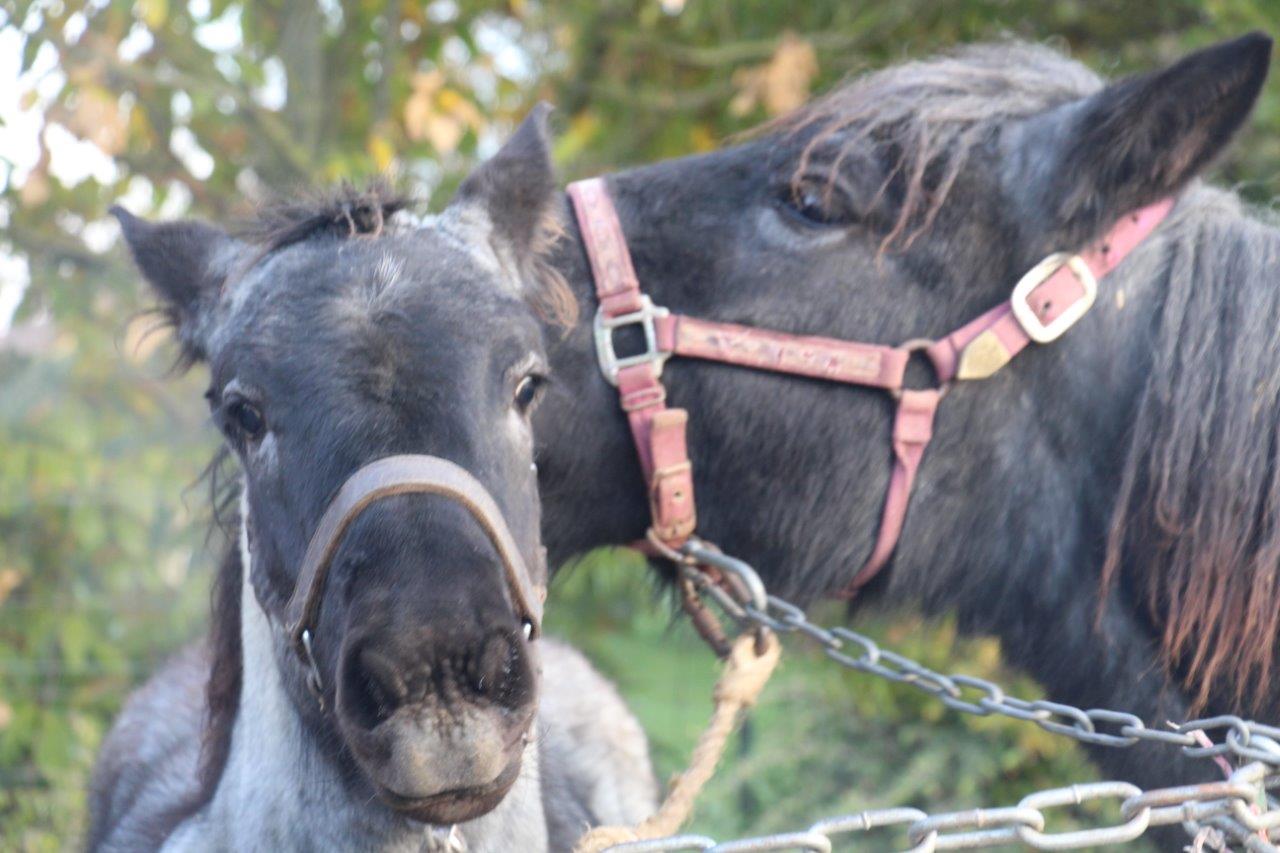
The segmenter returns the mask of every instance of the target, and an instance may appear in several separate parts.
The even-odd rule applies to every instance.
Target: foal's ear
[[[160,300],[164,311],[173,322],[186,359],[192,361],[205,359],[206,320],[211,312],[232,264],[231,258],[237,251],[237,242],[219,228],[195,220],[155,223],[140,219],[116,204],[109,210],[118,220],[134,261]]]
[[[501,149],[472,173],[461,185],[449,207],[474,206],[483,211],[492,226],[493,236],[502,248],[521,258],[536,248],[554,199],[557,186],[546,119],[553,108],[545,102],[537,104]]]
[[[1057,137],[1058,155],[1046,180],[1036,181],[1040,205],[1073,238],[1086,241],[1126,213],[1180,191],[1220,153],[1250,113],[1268,72],[1272,40],[1260,31],[1196,52],[1164,70],[1121,80],[1065,110],[1065,116],[1051,113],[1034,121],[1030,142],[1046,143],[1049,135]]]

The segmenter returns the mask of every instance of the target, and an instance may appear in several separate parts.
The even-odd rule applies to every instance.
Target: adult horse
[[[956,614],[963,631],[998,635],[1008,660],[1036,675],[1056,701],[1133,711],[1153,727],[1187,718],[1192,709],[1280,717],[1280,702],[1271,680],[1280,616],[1276,598],[1280,566],[1280,286],[1280,231],[1232,195],[1196,180],[1247,117],[1267,74],[1271,41],[1257,33],[1195,54],[1163,70],[1106,85],[1087,68],[1045,47],[1005,42],[893,67],[854,81],[732,148],[612,174],[606,182],[644,294],[675,313],[786,332],[886,344],[942,337],[1009,299],[1016,282],[1051,252],[1082,252],[1128,215],[1170,199],[1174,208],[1101,283],[1097,302],[1060,340],[984,361],[989,379],[956,383],[940,406],[893,558],[857,601]],[[669,362],[662,377],[670,404],[686,408],[699,534],[758,567],[770,590],[805,606],[846,588],[872,552],[890,478],[893,399],[874,390],[691,359]],[[640,540],[651,520],[646,487],[616,391],[601,375],[591,321],[597,301],[581,228],[562,199],[568,237],[553,260],[586,312],[570,332],[549,334],[556,389],[534,419],[547,542],[553,565],[589,548]],[[1109,772],[1148,785],[1215,774],[1168,749],[1145,746],[1097,754]],[[919,389],[937,381],[913,358],[908,378]]]
[[[467,181],[445,213],[422,228],[392,224],[402,201],[378,189],[278,208],[241,237],[195,222],[151,224],[117,211],[131,252],[171,318],[185,358],[209,365],[209,406],[242,475],[240,536],[218,573],[210,642],[186,650],[132,697],[103,747],[92,788],[89,848],[96,850],[566,850],[591,823],[632,823],[651,812],[656,794],[644,735],[613,689],[580,655],[563,645],[537,640],[538,588],[546,579],[529,419],[541,393],[548,364],[531,304],[552,305],[564,284],[520,258],[530,258],[548,223],[539,204],[508,205],[549,191],[522,163],[545,158],[544,139],[534,121]]]

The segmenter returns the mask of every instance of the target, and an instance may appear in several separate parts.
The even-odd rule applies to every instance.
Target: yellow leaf
[[[432,114],[427,119],[424,129],[425,138],[440,154],[449,154],[455,151],[464,133],[464,128],[462,124],[452,117],[439,114]]]
[[[788,112],[801,106],[808,98],[811,84],[819,69],[815,50],[808,42],[788,31],[782,37],[774,54],[764,68],[761,85],[763,102],[766,109],[772,116]]]
[[[412,92],[406,101],[404,108],[404,123],[406,134],[411,140],[417,141],[427,138],[427,126],[435,110],[436,93],[444,84],[443,74],[436,69],[430,72],[415,74],[412,81]]]
[[[571,161],[575,159],[592,144],[598,134],[601,124],[599,117],[593,112],[585,110],[572,117],[567,130],[560,135],[555,147],[556,158],[561,161]]]
[[[784,33],[769,61],[754,67],[738,69],[731,79],[738,91],[728,106],[733,115],[745,115],[761,104],[771,116],[788,112],[802,105],[808,98],[811,84],[818,71],[817,56],[811,44],[790,32]]]
[[[22,204],[26,207],[37,207],[49,200],[51,189],[48,177],[44,170],[37,168],[30,173],[20,190],[19,195]]]
[[[450,88],[442,88],[437,95],[437,102],[440,108],[445,111],[453,112],[463,100],[462,96],[455,90]]]
[[[367,146],[368,152],[373,159],[376,168],[380,171],[387,171],[394,160],[395,154],[394,146],[382,135],[374,134],[369,137]]]
[[[710,128],[705,124],[698,124],[693,127],[690,134],[691,140],[693,147],[696,152],[705,152],[715,149],[717,146],[715,137]]]
[[[150,29],[155,30],[163,26],[167,19],[168,13],[168,0],[139,0],[136,6],[139,16]]]
[[[442,87],[444,83],[444,74],[436,68],[428,72],[424,72],[416,73],[412,80],[412,87],[415,92],[423,92],[429,95],[433,93]]]
[[[74,109],[68,120],[68,128],[78,136],[92,142],[109,155],[114,155],[123,150],[127,141],[128,116],[122,114],[116,97],[106,89],[95,86],[81,89],[77,97]]]
[[[469,126],[478,133],[484,130],[487,126],[487,122],[483,114],[475,105],[468,101],[464,101],[455,114],[463,123]]]
[[[4,602],[12,592],[15,589],[22,583],[23,576],[17,569],[11,568],[0,570],[0,603]]]

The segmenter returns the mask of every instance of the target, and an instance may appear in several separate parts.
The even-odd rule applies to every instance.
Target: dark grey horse
[[[1052,251],[1080,251],[1123,214],[1175,195],[1174,213],[1103,283],[1098,303],[1061,341],[1025,352],[991,379],[958,384],[942,404],[894,560],[857,602],[956,613],[964,631],[998,635],[1008,659],[1039,677],[1053,700],[1133,711],[1154,727],[1202,711],[1244,711],[1280,721],[1272,667],[1280,621],[1280,334],[1280,231],[1229,193],[1196,180],[1246,119],[1267,74],[1271,41],[1253,35],[1197,53],[1164,70],[1106,85],[1090,70],[1050,49],[1015,42],[984,46],[891,68],[855,81],[732,148],[614,174],[608,181],[645,292],[675,312],[704,318],[886,344],[944,335],[1009,297],[1019,277]],[[705,362],[676,360],[663,373],[671,405],[688,408],[701,535],[758,567],[771,590],[806,606],[844,587],[871,551],[889,477],[892,401],[883,393]],[[615,391],[599,373],[590,329],[595,295],[579,233],[559,196],[569,235],[555,262],[585,311],[568,336],[549,328],[555,387],[534,420],[551,565],[590,548],[639,540],[648,522],[645,488]],[[1191,766],[1172,749],[1146,746],[1098,755],[1108,772],[1145,784],[1216,774],[1207,762]],[[921,364],[917,384],[933,381]]]
[[[546,161],[540,114],[466,182],[447,211],[421,228],[394,223],[402,201],[379,189],[279,208],[239,237],[195,222],[151,224],[118,212],[132,254],[171,318],[186,360],[208,363],[210,408],[241,471],[240,536],[218,575],[211,640],[182,654],[131,698],[104,746],[91,793],[90,849],[453,850],[452,825],[470,851],[565,850],[589,824],[637,822],[651,811],[656,793],[643,733],[609,684],[573,650],[550,641],[529,642],[490,542],[461,505],[437,496],[401,495],[378,501],[357,518],[335,552],[312,645],[322,686],[318,703],[282,627],[305,547],[334,491],[360,466],[393,454],[433,454],[465,467],[494,495],[526,563],[544,573],[530,420],[549,371],[539,320],[566,304],[563,281],[536,262],[548,228],[546,175],[524,165]]]

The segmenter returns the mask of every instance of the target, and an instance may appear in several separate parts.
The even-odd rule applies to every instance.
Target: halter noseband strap
[[[622,409],[626,412],[649,493],[652,538],[668,552],[679,550],[692,537],[696,524],[692,469],[686,446],[687,411],[666,408],[666,392],[660,377],[667,358],[682,356],[884,390],[897,401],[892,436],[893,464],[876,541],[865,563],[836,597],[850,599],[887,564],[900,538],[915,476],[929,442],[938,405],[952,381],[977,380],[993,375],[1032,342],[1044,344],[1057,339],[1087,312],[1097,297],[1097,281],[1116,267],[1169,214],[1174,202],[1168,198],[1121,218],[1106,235],[1081,254],[1051,254],[1022,277],[1007,300],[942,338],[910,341],[897,347],[786,333],[678,315],[656,305],[641,291],[620,223],[602,177],[572,183],[568,189],[592,271],[599,305],[594,326],[598,359],[605,378],[618,388]],[[932,365],[939,384],[934,388],[910,390],[903,387],[906,365],[913,352],[923,352]],[[614,329],[637,324],[645,334],[646,351],[619,358],[613,344]]]
[[[319,692],[318,675],[309,646],[323,598],[329,567],[346,531],[354,520],[375,501],[391,496],[416,493],[440,495],[461,504],[474,517],[498,553],[516,611],[530,627],[530,639],[539,636],[546,588],[532,578],[498,507],[488,491],[468,472],[449,460],[427,455],[397,455],[381,458],[357,470],[344,483],[324,513],[308,545],[292,596],[285,607],[286,631],[292,645],[308,668],[313,691]]]

